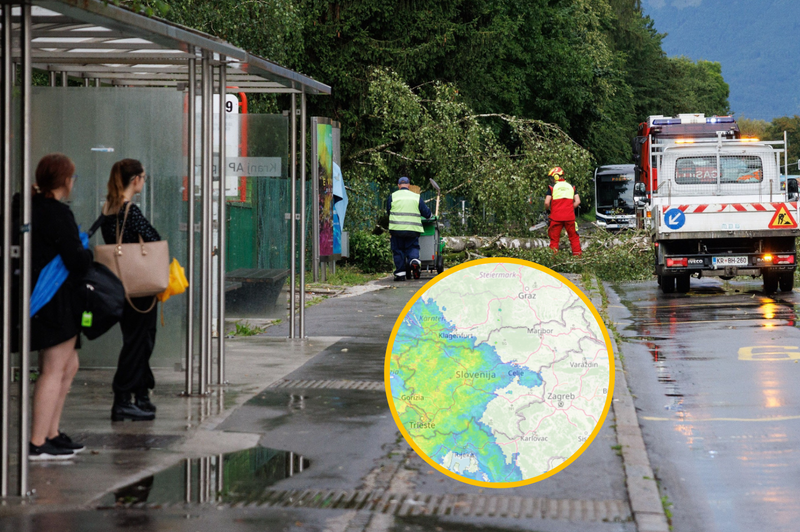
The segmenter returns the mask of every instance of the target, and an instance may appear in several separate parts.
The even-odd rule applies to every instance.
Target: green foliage
[[[350,179],[363,189],[365,183],[382,183],[389,190],[398,175],[408,174],[416,185],[429,189],[428,178],[434,178],[444,193],[455,193],[469,200],[472,210],[485,210],[495,230],[509,232],[527,231],[547,191],[549,168],[562,165],[570,181],[584,197],[590,197],[591,175],[594,162],[590,154],[556,126],[536,120],[522,119],[502,114],[475,114],[452,85],[436,82],[428,88],[428,99],[409,87],[396,72],[378,68],[371,72],[366,108],[368,125],[375,132],[378,146],[352,154]],[[499,128],[514,147],[513,151],[500,141],[496,132]]]
[[[350,234],[350,255],[349,262],[365,273],[369,273],[388,272],[394,270],[389,236],[388,233],[377,235],[364,231],[357,231]]]
[[[770,140],[782,140],[784,131],[787,131],[788,141],[788,159],[789,163],[788,167],[790,173],[798,171],[798,159],[800,159],[800,116],[796,115],[792,117],[785,117],[775,118],[767,129],[763,138]]]
[[[135,12],[144,14],[147,16],[152,17],[157,14],[163,17],[170,11],[170,6],[168,0],[113,0],[114,5],[123,5]]]
[[[769,122],[757,119],[751,119],[744,117],[737,117],[737,123],[743,137],[753,137],[768,141],[767,131],[771,125]]]
[[[520,258],[540,264],[560,273],[593,274],[601,281],[620,282],[625,281],[648,280],[653,277],[653,253],[647,236],[641,232],[627,232],[614,234],[603,231],[594,233],[591,238],[593,242],[584,251],[581,257],[573,257],[566,246],[562,244],[560,252],[555,253],[548,247],[529,250],[502,250],[501,255]]]
[[[731,113],[728,102],[729,88],[722,76],[720,63],[701,60],[695,62],[685,57],[669,58],[670,69],[666,72],[670,77],[670,92],[672,99],[667,101],[674,106],[670,114],[687,113],[704,113],[708,115],[726,115]]]

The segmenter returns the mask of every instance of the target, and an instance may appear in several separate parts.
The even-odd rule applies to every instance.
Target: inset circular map
[[[600,429],[611,404],[613,385],[613,356],[609,336],[600,316],[587,297],[564,277],[540,265],[516,259],[500,258],[473,261],[451,269],[431,280],[409,301],[396,323],[386,351],[385,380],[390,409],[407,442],[430,464],[448,476],[467,483],[487,487],[511,487],[533,483],[553,475],[573,462],[589,445]]]

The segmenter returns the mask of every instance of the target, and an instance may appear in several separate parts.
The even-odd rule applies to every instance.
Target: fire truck
[[[762,277],[764,292],[792,291],[796,266],[796,237],[800,235],[797,194],[781,188],[780,157],[784,156],[784,168],[788,167],[785,148],[786,140],[765,142],[758,139],[741,138],[735,125],[728,117],[717,117],[719,129],[715,138],[682,137],[671,131],[669,142],[653,142],[652,127],[672,127],[669,119],[651,117],[647,124],[650,129],[641,160],[642,176],[649,198],[644,201],[654,255],[655,274],[664,293],[689,292],[691,278],[712,276],[728,279],[738,276]]]

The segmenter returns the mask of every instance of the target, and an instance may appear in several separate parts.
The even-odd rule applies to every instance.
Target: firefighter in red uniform
[[[579,237],[576,228],[575,210],[580,204],[580,199],[573,186],[566,182],[563,169],[559,167],[555,167],[547,174],[556,181],[550,188],[544,203],[546,209],[550,209],[550,224],[548,233],[550,238],[550,246],[554,251],[558,251],[562,227],[566,230],[570,243],[573,256],[581,256],[581,249]]]

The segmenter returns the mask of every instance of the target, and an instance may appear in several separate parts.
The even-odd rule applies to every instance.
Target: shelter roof
[[[145,16],[100,0],[33,0],[32,55],[34,68],[54,72],[66,72],[70,77],[97,80],[106,85],[125,86],[179,87],[188,83],[188,60],[193,57],[199,60],[207,52],[213,65],[226,64],[227,83],[230,91],[239,92],[331,94],[330,87],[311,78],[281,66],[210,35],[160,19]],[[19,16],[14,16],[14,22],[18,24]]]

